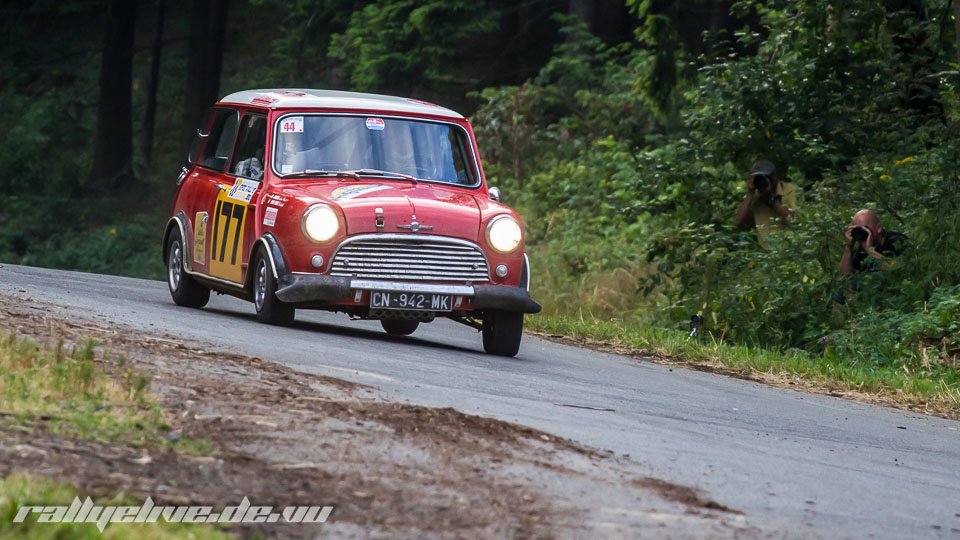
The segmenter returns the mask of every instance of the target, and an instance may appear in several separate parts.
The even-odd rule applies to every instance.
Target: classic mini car
[[[529,296],[530,274],[522,222],[512,210],[499,202],[499,189],[487,187],[472,128],[463,116],[446,108],[413,99],[347,92],[299,89],[242,91],[227,96],[214,106],[199,131],[180,177],[171,216],[162,241],[171,297],[177,305],[199,308],[207,304],[211,290],[253,301],[259,321],[280,325],[292,323],[296,309],[318,309],[345,313],[355,318],[379,320],[388,334],[409,335],[421,324],[443,316],[480,330],[485,352],[513,357],[520,347],[524,313],[538,313],[541,307]]]

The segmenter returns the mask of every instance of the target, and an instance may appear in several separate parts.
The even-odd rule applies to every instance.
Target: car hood
[[[391,182],[361,181],[354,183],[335,183],[292,186],[284,191],[287,195],[303,199],[316,199],[341,208],[346,219],[347,233],[351,235],[376,232],[391,233],[419,232],[460,238],[478,242],[481,217],[479,205],[474,197],[461,191],[423,182],[416,185]],[[383,229],[377,229],[377,208],[383,210]]]

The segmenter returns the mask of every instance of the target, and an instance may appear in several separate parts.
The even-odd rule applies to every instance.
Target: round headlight
[[[505,254],[511,253],[517,249],[522,240],[522,231],[519,223],[513,217],[506,215],[502,215],[493,219],[488,225],[486,235],[488,244],[496,251]]]
[[[325,242],[330,240],[335,237],[339,230],[340,225],[336,212],[329,206],[322,204],[311,206],[304,214],[303,221],[303,230],[307,237],[316,242]]]

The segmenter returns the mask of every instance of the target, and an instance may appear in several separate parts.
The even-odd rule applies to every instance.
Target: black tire
[[[405,320],[394,320],[380,320],[381,324],[384,330],[387,334],[399,336],[406,336],[415,332],[420,324],[419,321]]]
[[[253,264],[253,298],[258,321],[268,324],[282,326],[290,325],[293,321],[295,316],[295,307],[285,303],[276,298],[277,281],[274,275],[274,269],[269,258],[261,247],[258,251]]]
[[[483,320],[482,335],[483,346],[486,353],[502,356],[513,357],[518,353],[522,337],[523,323],[523,313],[493,310],[485,313]]]
[[[189,274],[184,269],[183,259],[185,251],[182,237],[178,228],[174,228],[169,237],[167,245],[167,259],[168,285],[173,301],[180,306],[195,308],[202,308],[208,303],[210,296],[210,289],[200,284]]]

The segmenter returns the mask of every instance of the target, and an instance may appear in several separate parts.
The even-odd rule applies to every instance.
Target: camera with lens
[[[753,184],[754,188],[758,190],[762,190],[766,189],[770,184],[770,176],[763,174],[757,174],[753,176]]]
[[[867,241],[867,239],[869,236],[869,231],[865,227],[859,226],[852,229],[851,234],[852,238],[857,241],[862,243]]]

